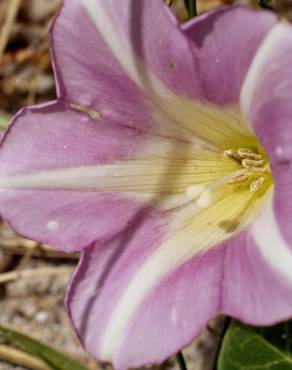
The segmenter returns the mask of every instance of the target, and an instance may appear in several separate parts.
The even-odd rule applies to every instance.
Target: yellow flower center
[[[186,166],[182,160],[180,170],[185,173],[181,182],[185,183],[184,194],[188,198],[194,209],[193,222],[193,234],[202,235],[202,245],[217,243],[238,233],[251,223],[258,214],[267,196],[273,191],[273,179],[267,154],[255,135],[250,124],[236,107],[217,108],[211,105],[186,105],[185,101],[179,101],[179,107],[181,106],[179,121],[183,127],[189,128],[199,146],[189,155]],[[205,241],[207,234],[213,241]],[[175,185],[180,183],[179,177]]]
[[[189,186],[186,190],[186,195],[191,199],[196,199],[198,207],[203,208],[209,207],[213,202],[212,193],[223,188],[225,193],[241,193],[246,192],[255,194],[250,194],[254,200],[261,198],[273,184],[273,179],[267,155],[261,146],[258,144],[248,148],[230,149],[223,151],[223,158],[233,164],[232,170],[224,176],[212,182],[208,185],[197,184]]]

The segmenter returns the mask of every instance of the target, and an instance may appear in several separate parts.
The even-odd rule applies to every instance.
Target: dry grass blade
[[[46,245],[38,243],[34,241],[22,238],[18,238],[8,239],[0,238],[0,248],[5,252],[7,252],[21,255],[26,253],[31,252],[31,256],[36,257],[49,258],[72,259],[74,260],[79,258],[79,253],[67,253],[58,251],[53,249]]]
[[[7,13],[5,19],[0,35],[0,60],[8,42],[10,33],[16,16],[21,3],[21,0],[10,0],[10,2],[6,2],[9,4],[8,7]]]
[[[47,267],[31,269],[23,270],[17,270],[5,273],[0,274],[0,284],[6,283],[12,281],[19,279],[22,279],[31,278],[37,275],[50,275],[70,273],[73,271],[73,267],[62,266],[60,267]]]
[[[34,357],[22,351],[18,350],[6,345],[0,345],[0,359],[13,364],[27,368],[33,370],[53,370],[41,360]]]

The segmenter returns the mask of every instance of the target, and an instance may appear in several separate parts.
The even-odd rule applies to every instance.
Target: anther
[[[250,183],[250,187],[249,188],[250,192],[254,192],[258,190],[262,185],[265,180],[265,178],[261,176],[261,177],[258,178],[254,180]]]
[[[258,173],[268,172],[265,167],[250,167],[246,168],[246,170],[247,174]]]
[[[245,159],[243,159],[241,163],[244,168],[259,167],[263,167],[264,163],[265,162],[261,159],[262,160]]]
[[[239,162],[241,162],[242,158],[236,151],[229,149],[231,150],[227,150],[223,152],[223,156],[226,158],[235,160]]]
[[[236,176],[230,180],[229,179],[229,184],[232,184],[244,182],[248,179],[248,176],[246,174],[243,174]]]
[[[259,160],[263,158],[262,157],[261,154],[254,153],[252,150],[243,148],[241,148],[237,150],[238,155],[243,159]]]

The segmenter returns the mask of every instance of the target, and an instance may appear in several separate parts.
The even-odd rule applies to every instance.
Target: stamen
[[[254,150],[246,148],[240,148],[236,151],[232,150],[228,150],[224,151],[223,155],[228,158],[234,160],[234,159],[241,164],[243,170],[233,172],[229,178],[228,181],[229,184],[236,184],[241,183],[247,181],[249,176],[253,174],[260,173],[269,173],[271,172],[269,163],[265,163],[265,162],[261,154],[254,152]],[[249,184],[249,190],[252,192],[257,191],[261,186],[265,180],[265,177],[261,176],[253,181]],[[227,177],[224,178],[226,181]],[[220,182],[222,183],[222,179]]]
[[[262,185],[265,180],[265,178],[261,176],[261,177],[258,178],[251,182],[250,186],[249,188],[250,192],[254,192],[258,190]]]
[[[237,150],[238,155],[243,159],[247,159],[258,160],[262,159],[262,158],[261,154],[254,153],[251,149],[250,149],[241,148]]]
[[[237,152],[244,152],[249,153],[253,153],[255,152],[251,149],[247,148],[239,148]]]
[[[237,162],[241,162],[242,158],[236,151],[232,150],[227,150],[223,152],[223,156],[226,158],[236,160]]]
[[[236,176],[230,180],[229,179],[229,184],[239,183],[244,182],[248,179],[248,176],[246,174],[243,174]]]
[[[264,163],[264,162],[261,158],[261,160],[243,159],[242,162],[241,161],[243,167],[249,169],[247,168],[256,167],[263,167]]]
[[[270,172],[264,167],[248,167],[247,169],[246,167],[246,173],[248,174],[257,173]]]
[[[251,149],[245,148],[240,148],[237,150],[230,149],[223,152],[224,157],[235,161],[240,166],[239,169],[222,177],[208,185],[197,184],[188,187],[185,194],[190,200],[194,201],[197,207],[202,208],[208,208],[216,198],[214,196],[214,192],[224,184],[239,184],[247,182],[246,191],[248,188],[250,192],[255,192],[261,187],[265,180],[265,176],[260,176],[254,180],[248,181],[250,176],[259,173],[265,174],[270,172],[270,168],[269,163],[266,163],[261,154],[258,153]]]
[[[225,184],[227,184],[235,178],[245,174],[246,172],[245,168],[240,170],[236,171],[225,176],[221,178],[209,185],[209,189],[213,191],[217,189],[221,186]]]

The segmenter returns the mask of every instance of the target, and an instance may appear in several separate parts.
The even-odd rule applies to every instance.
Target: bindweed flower
[[[160,362],[185,346],[206,327],[207,321],[218,313],[230,315],[248,323],[266,325],[290,317],[292,313],[292,204],[291,199],[292,165],[292,28],[288,24],[280,23],[272,13],[239,7],[222,8],[180,25],[161,0],[66,0],[52,27],[50,37],[58,100],[50,103],[24,109],[17,114],[2,140],[0,155],[1,214],[9,224],[22,234],[68,252],[82,250],[82,256],[68,291],[66,305],[79,336],[87,351],[100,360],[112,362],[118,370]]]

